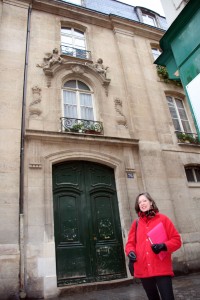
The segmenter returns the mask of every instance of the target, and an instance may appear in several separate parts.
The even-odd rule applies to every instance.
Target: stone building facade
[[[197,270],[200,262],[199,245],[199,230],[200,184],[199,180],[200,152],[199,144],[185,142],[177,139],[174,126],[179,125],[182,132],[187,127],[195,135],[195,126],[182,88],[172,83],[167,83],[158,77],[152,53],[159,48],[159,41],[164,32],[162,28],[163,18],[153,12],[140,7],[132,7],[113,0],[101,1],[109,7],[115,6],[115,11],[97,9],[99,1],[86,1],[81,5],[71,4],[66,1],[40,0],[0,0],[1,29],[0,33],[1,87],[0,96],[1,126],[0,162],[1,176],[0,188],[1,210],[0,258],[1,272],[0,299],[19,295],[22,299],[26,296],[47,298],[59,294],[60,288],[73,284],[97,282],[115,279],[125,280],[128,276],[123,249],[132,220],[136,217],[134,210],[134,200],[139,192],[148,191],[156,201],[160,210],[172,219],[182,236],[183,247],[173,255],[175,272],[188,272]],[[119,14],[123,9],[128,11],[128,17]],[[129,17],[132,10],[133,18]]]

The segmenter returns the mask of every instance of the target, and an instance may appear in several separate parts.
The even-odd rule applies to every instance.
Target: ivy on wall
[[[171,83],[177,86],[182,86],[182,84],[180,80],[174,80],[169,78],[169,75],[167,71],[167,68],[163,66],[157,65],[157,73],[161,80],[165,82],[166,83]]]

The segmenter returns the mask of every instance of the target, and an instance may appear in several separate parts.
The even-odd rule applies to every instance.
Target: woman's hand
[[[130,252],[129,252],[128,256],[130,260],[130,261],[135,262],[136,262],[137,258],[136,259],[136,254],[132,251]]]
[[[157,254],[158,254],[162,251],[167,251],[167,248],[165,244],[163,243],[159,244],[153,244],[151,247],[154,253]]]

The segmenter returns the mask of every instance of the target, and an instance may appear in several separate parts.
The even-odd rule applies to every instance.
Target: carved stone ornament
[[[115,101],[115,109],[117,113],[117,115],[116,119],[118,124],[121,125],[125,125],[123,126],[127,127],[127,122],[126,118],[123,113],[122,105],[122,101],[118,98],[115,98],[114,103]]]
[[[74,65],[74,66],[71,67],[72,72],[75,73],[80,74],[84,74],[85,72],[84,68],[83,67]]]
[[[29,168],[34,169],[40,169],[42,168],[41,157],[41,141],[35,141],[32,143],[32,147],[30,149],[29,167]]]
[[[51,85],[51,81],[55,74],[61,70],[62,69],[69,70],[73,73],[75,73],[81,75],[87,72],[91,72],[94,76],[98,78],[105,90],[105,93],[108,97],[108,87],[110,83],[111,80],[107,78],[107,73],[108,67],[103,65],[103,61],[100,57],[96,63],[90,63],[83,61],[77,61],[77,57],[69,57],[68,55],[67,59],[61,57],[59,53],[57,48],[55,48],[52,53],[46,53],[46,57],[42,59],[44,60],[42,64],[38,64],[35,66],[42,68],[46,76],[47,82],[47,86],[50,87]]]
[[[46,57],[43,58],[43,62],[42,64],[38,64],[35,66],[45,69],[51,68],[53,65],[58,63],[61,64],[63,60],[59,53],[58,49],[56,48],[54,48],[52,52],[53,53],[46,53]]]
[[[107,71],[109,67],[107,65],[106,68],[103,64],[103,62],[102,58],[99,58],[96,63],[91,64],[89,65],[93,68],[100,74],[106,78],[107,74]]]
[[[29,113],[31,117],[38,117],[40,116],[42,112],[41,107],[41,88],[37,87],[39,86],[34,86],[32,89],[32,95],[33,99],[29,106]]]

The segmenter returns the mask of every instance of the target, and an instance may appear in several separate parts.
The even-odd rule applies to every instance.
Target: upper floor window
[[[86,58],[90,58],[88,56],[88,51],[86,51],[86,45],[85,36],[84,32],[81,31],[73,28],[65,27],[67,28],[61,28],[61,49],[62,53],[71,56],[73,56],[86,59]]]
[[[92,92],[88,86],[84,83],[80,81],[76,80],[69,80],[64,84],[63,89],[63,111],[64,117],[79,119],[92,120],[94,120],[94,116],[93,101]]]
[[[155,61],[159,56],[160,56],[161,52],[159,48],[157,48],[153,47],[152,50],[152,54]]]
[[[184,105],[182,100],[171,96],[168,96],[166,97],[168,105],[174,126],[176,131],[187,132],[191,132],[191,130],[187,115],[185,110]]]
[[[185,171],[188,183],[189,182],[200,182],[200,167],[196,166],[198,167],[189,166],[187,167],[185,167]]]
[[[142,15],[143,22],[146,24],[156,27],[158,26],[157,23],[155,16],[150,14],[147,14],[143,12]]]

